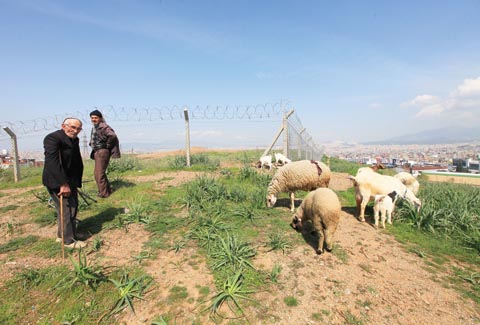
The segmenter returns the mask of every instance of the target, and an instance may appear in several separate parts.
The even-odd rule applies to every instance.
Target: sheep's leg
[[[314,216],[313,220],[312,220],[314,228],[317,233],[318,239],[318,243],[316,253],[318,254],[322,254],[323,252],[323,248],[325,239],[324,228],[321,223],[318,217],[319,216]]]
[[[392,224],[391,217],[391,212],[389,211],[387,211],[387,220],[388,224]]]
[[[382,211],[381,222],[382,220],[382,226],[385,230],[386,227],[385,226],[385,220],[387,216],[388,211],[387,210],[383,210],[385,211]]]
[[[375,207],[374,208],[374,224],[375,228],[378,228],[379,214],[379,209]]]
[[[291,210],[290,208],[291,212],[294,212],[295,206],[295,196],[294,192],[290,192]]]
[[[369,197],[363,197],[361,202],[360,211],[359,220],[363,222],[365,221],[365,216],[364,218],[365,212],[365,210],[369,200]]]
[[[357,215],[360,216],[361,212],[361,207],[362,197],[358,191],[356,190],[355,196],[357,212]]]

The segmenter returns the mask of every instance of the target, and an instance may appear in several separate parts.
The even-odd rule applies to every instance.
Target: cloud
[[[384,106],[382,104],[375,102],[372,103],[368,106],[372,109],[380,109]]]
[[[405,103],[401,104],[402,107],[415,107],[429,105],[433,104],[439,101],[439,98],[435,96],[425,94],[417,96],[413,99]]]
[[[465,126],[474,124],[480,122],[480,77],[473,79],[466,79],[460,84],[444,98],[438,97],[433,95],[425,94],[417,96],[411,100],[401,104],[401,107],[413,107],[418,109],[415,118],[425,120],[435,120],[435,122],[442,122],[445,124],[457,123]]]
[[[465,79],[463,83],[457,87],[453,94],[454,96],[463,97],[473,97],[480,96],[480,77],[476,79]]]

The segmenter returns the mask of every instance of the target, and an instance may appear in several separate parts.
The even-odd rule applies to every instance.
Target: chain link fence
[[[202,124],[221,124],[232,123],[237,126],[242,125],[242,131],[251,134],[258,134],[257,142],[256,149],[266,146],[270,137],[261,133],[264,123],[260,125],[258,122],[267,122],[272,129],[277,125],[281,127],[282,141],[278,135],[272,142],[271,149],[286,154],[291,160],[311,159],[320,160],[324,151],[317,146],[310,135],[305,129],[296,113],[286,116],[288,110],[293,111],[288,101],[284,101],[277,103],[270,103],[255,105],[233,106],[196,106],[191,108],[187,106],[181,106],[142,108],[127,108],[110,106],[98,107],[59,114],[42,118],[36,118],[24,121],[0,122],[0,142],[4,147],[10,140],[10,136],[5,131],[5,127],[14,132],[19,139],[33,138],[38,144],[41,152],[41,139],[47,133],[59,128],[65,118],[70,117],[76,117],[80,119],[86,124],[90,123],[89,112],[94,109],[100,110],[107,119],[108,124],[112,123],[116,130],[115,124],[127,126],[130,134],[149,125],[162,125],[157,127],[158,139],[164,140],[168,138],[167,134],[171,135],[172,128],[176,128],[177,138],[183,138],[177,135],[184,132],[181,123],[184,118],[184,111],[188,110],[191,126],[198,126]],[[214,143],[212,139],[202,139],[202,144],[207,146]],[[81,145],[86,143],[87,132],[81,136]],[[192,132],[192,143],[196,145],[196,134]],[[25,151],[20,145],[19,150],[25,158]],[[232,127],[230,132],[240,132],[238,128]],[[223,148],[228,148],[228,141]],[[252,147],[250,142],[246,147]]]

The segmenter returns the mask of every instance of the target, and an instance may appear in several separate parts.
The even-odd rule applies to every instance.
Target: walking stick
[[[64,243],[64,220],[63,201],[63,194],[60,194],[60,219],[61,237],[61,243],[62,257],[62,261],[63,263],[65,258]]]

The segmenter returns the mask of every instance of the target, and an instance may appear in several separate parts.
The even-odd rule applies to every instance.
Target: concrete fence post
[[[186,137],[186,161],[187,167],[190,167],[190,139],[189,120],[188,110],[186,107],[184,110],[185,127]]]
[[[14,170],[14,181],[19,183],[20,179],[19,158],[18,154],[18,150],[17,139],[16,134],[7,127],[3,127],[4,131],[8,134],[10,135],[11,139],[13,154],[14,166],[13,164]]]

